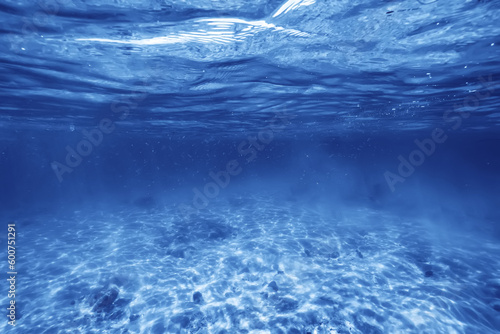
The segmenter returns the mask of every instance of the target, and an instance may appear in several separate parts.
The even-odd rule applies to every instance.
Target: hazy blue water
[[[436,0],[390,1],[104,1],[44,0],[35,3],[5,0],[0,5],[0,208],[3,282],[7,276],[7,223],[16,222],[16,328],[7,324],[8,284],[1,284],[0,300],[4,313],[0,332],[24,333],[497,333],[500,329],[500,93],[500,7],[498,1],[454,1]]]

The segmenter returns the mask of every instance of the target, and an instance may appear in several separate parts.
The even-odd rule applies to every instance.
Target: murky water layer
[[[208,211],[188,218],[179,216],[174,209],[97,212],[76,212],[72,217],[56,220],[38,217],[38,222],[25,229],[20,221],[19,248],[19,320],[16,333],[31,333],[35,328],[40,333],[377,333],[495,333],[500,327],[500,246],[486,241],[432,235],[429,223],[360,208],[335,219],[323,214],[265,198],[249,197],[213,204]]]

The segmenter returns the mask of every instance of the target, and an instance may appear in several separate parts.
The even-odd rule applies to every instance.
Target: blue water
[[[270,1],[225,1],[41,0],[36,2],[4,0],[0,5],[0,223],[1,333],[272,333],[367,333],[499,333],[500,327],[500,9],[498,1],[409,0],[405,1],[290,0]],[[9,264],[8,247],[15,240],[15,264]],[[8,234],[9,223],[15,226],[15,238]],[[15,300],[15,311],[7,310]]]

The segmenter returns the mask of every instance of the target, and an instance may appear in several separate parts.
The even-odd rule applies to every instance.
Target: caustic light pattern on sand
[[[76,333],[226,333],[237,332],[282,333],[462,333],[495,333],[500,327],[500,291],[499,270],[500,248],[493,243],[451,238],[438,241],[427,233],[424,221],[403,220],[389,214],[367,210],[355,210],[339,219],[328,218],[316,212],[299,209],[290,203],[280,203],[268,198],[236,198],[210,206],[210,211],[186,218],[177,215],[175,210],[126,211],[85,216],[78,212],[68,221],[49,221],[26,229],[23,242],[34,244],[36,250],[23,255],[24,283],[19,289],[24,301],[19,310],[20,321],[16,329],[22,334],[37,326],[71,329]],[[60,238],[47,238],[51,230],[65,230]]]

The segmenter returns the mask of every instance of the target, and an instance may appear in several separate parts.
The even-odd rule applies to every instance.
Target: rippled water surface
[[[257,124],[265,114],[287,109],[299,114],[301,121],[297,131],[319,130],[326,131],[380,127],[395,130],[431,127],[447,108],[462,101],[468,93],[482,87],[478,77],[498,74],[499,44],[499,9],[497,1],[316,1],[312,0],[268,1],[100,1],[46,0],[34,5],[26,2],[6,1],[2,6],[2,94],[9,97],[2,105],[3,123],[19,122],[19,116],[26,125],[68,129],[70,123],[94,125],[88,118],[110,112],[110,103],[132,97],[139,91],[146,93],[126,121],[158,131],[236,131]],[[490,96],[491,102],[480,111],[482,120],[471,120],[470,125],[483,129],[498,125],[498,97]]]
[[[0,5],[0,243],[5,253],[8,241],[7,224],[15,224],[16,326],[7,323],[7,307],[12,300],[6,280],[13,271],[2,252],[0,304],[4,310],[0,333],[76,333],[303,333],[498,333],[500,329],[500,8],[498,0],[323,1],[319,0],[224,1],[42,0],[36,2],[5,0]]]

